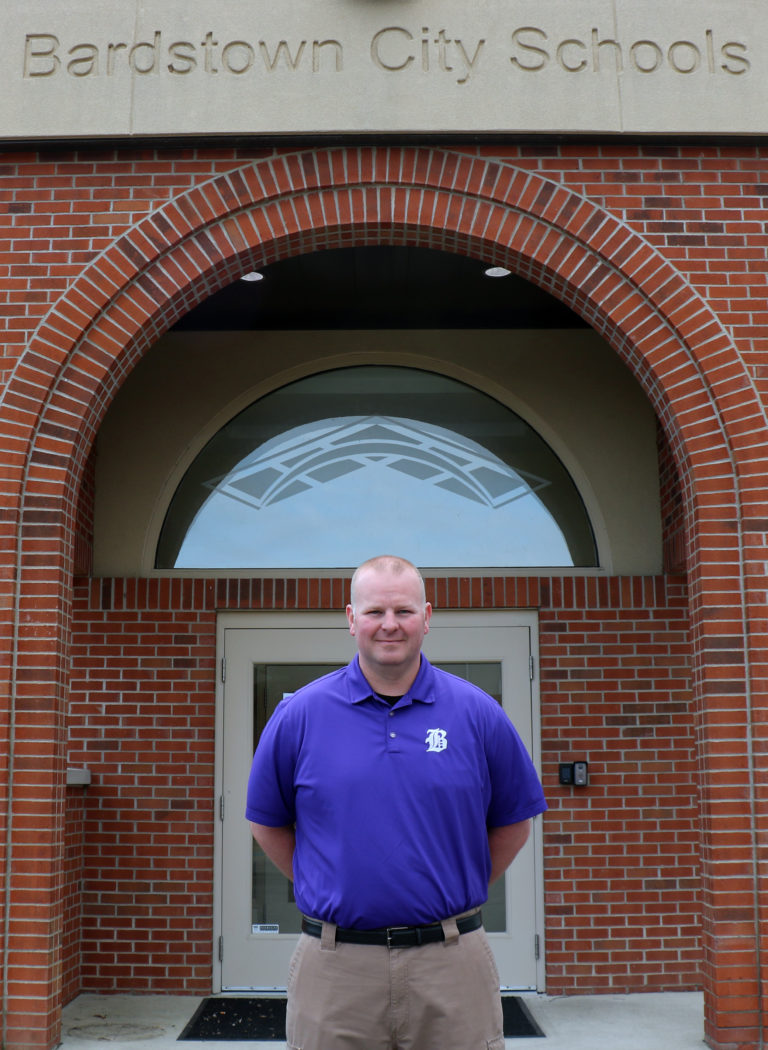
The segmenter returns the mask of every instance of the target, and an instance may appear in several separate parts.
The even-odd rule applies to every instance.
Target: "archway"
[[[511,269],[568,303],[602,335],[638,377],[662,422],[678,465],[687,511],[696,662],[695,679],[701,734],[699,761],[709,772],[702,786],[707,836],[704,852],[709,1035],[714,1043],[728,1041],[741,1008],[716,1001],[716,986],[732,965],[718,943],[720,925],[729,923],[727,869],[732,811],[714,804],[735,774],[711,761],[720,710],[727,708],[740,727],[739,764],[750,785],[749,836],[755,850],[758,797],[751,758],[758,703],[750,676],[749,615],[760,608],[762,582],[751,557],[762,541],[760,521],[748,518],[761,482],[749,453],[766,424],[746,370],[716,316],[662,257],[628,228],[590,202],[545,179],[498,162],[444,150],[355,148],[306,152],[260,161],[205,183],[155,212],[106,250],[59,301],[14,371],[3,405],[10,438],[25,453],[13,475],[19,540],[7,564],[12,583],[12,687],[31,686],[36,703],[17,707],[10,732],[18,737],[44,710],[49,731],[38,783],[20,777],[14,788],[17,830],[24,796],[50,798],[50,824],[59,828],[47,848],[53,876],[38,892],[47,915],[57,914],[56,857],[60,848],[59,802],[62,782],[61,714],[66,698],[66,650],[74,506],[84,464],[104,411],[131,365],[190,306],[246,271],[303,251],[360,243],[413,244],[459,252]],[[739,930],[738,953],[754,967],[759,953],[755,883],[752,905]],[[35,554],[46,552],[46,588],[41,595]],[[33,849],[20,838],[12,863],[21,867]],[[54,988],[55,966],[44,980]],[[748,995],[757,1017],[757,992]]]

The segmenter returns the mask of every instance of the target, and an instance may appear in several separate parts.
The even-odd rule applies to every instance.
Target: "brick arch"
[[[309,251],[370,243],[405,244],[459,252],[508,268],[552,293],[581,315],[621,356],[643,385],[670,439],[684,476],[705,472],[714,454],[728,459],[743,486],[749,480],[740,463],[738,449],[766,425],[763,411],[742,361],[712,310],[665,259],[628,227],[590,201],[542,177],[499,162],[441,150],[399,149],[341,149],[296,154],[262,161],[215,178],[165,205],[121,237],[89,267],[55,306],[17,365],[4,401],[12,412],[23,405],[29,448],[26,485],[34,479],[35,465],[63,454],[60,482],[70,492],[77,485],[79,464],[117,387],[135,362],[184,312],[249,269]],[[30,407],[29,395],[45,407],[38,415]],[[734,387],[744,392],[732,408]],[[706,449],[698,437],[707,432]]]
[[[69,596],[67,581],[75,500],[84,464],[105,410],[134,362],[190,307],[246,271],[305,251],[367,244],[404,244],[460,252],[510,269],[552,293],[582,315],[620,355],[641,382],[667,434],[680,471],[692,535],[691,575],[697,649],[696,689],[703,720],[708,701],[730,690],[747,708],[748,661],[745,597],[749,598],[747,531],[741,508],[755,499],[759,478],[748,451],[765,431],[765,418],[745,368],[717,317],[678,272],[636,233],[590,201],[549,180],[506,164],[450,151],[413,148],[342,148],[304,152],[263,160],[215,178],[166,204],[110,246],[65,293],[40,327],[9,382],[4,411],[29,448],[17,482],[22,513],[17,561],[17,609],[34,600],[34,572],[25,568],[25,553],[33,552],[43,530],[50,537],[49,564],[57,579],[48,599],[53,622],[67,622]],[[47,670],[40,680],[53,708],[64,701],[61,639],[51,636],[48,653],[33,645],[28,660]],[[707,610],[719,608],[724,626],[713,629]],[[712,660],[713,633],[729,639]],[[28,629],[22,626],[18,638],[20,652]],[[740,574],[748,582],[746,591],[737,585]]]

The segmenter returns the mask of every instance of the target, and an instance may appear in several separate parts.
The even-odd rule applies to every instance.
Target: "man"
[[[405,559],[384,555],[361,564],[353,576],[347,619],[359,651],[351,664],[300,689],[280,704],[262,734],[251,769],[246,814],[257,842],[294,885],[297,905],[306,917],[288,977],[287,1047],[296,1050],[497,1050],[503,1046],[499,979],[479,914],[490,882],[501,876],[528,838],[531,818],[546,808],[539,780],[516,731],[498,703],[470,683],[432,667],[421,651],[432,613],[418,569]]]

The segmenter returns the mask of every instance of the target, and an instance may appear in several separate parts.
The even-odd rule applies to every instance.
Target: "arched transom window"
[[[350,568],[375,553],[398,552],[424,567],[490,567],[595,566],[595,544],[585,508],[573,481],[551,449],[522,418],[491,397],[467,385],[436,374],[407,368],[363,366],[324,372],[290,384],[258,400],[235,417],[210,440],[188,469],[171,502],[158,545],[157,568],[285,569]]]

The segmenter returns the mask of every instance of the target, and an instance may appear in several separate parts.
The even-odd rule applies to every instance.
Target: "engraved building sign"
[[[5,0],[0,11],[0,135],[3,139],[333,133],[515,133],[756,134],[768,129],[768,4],[763,0],[596,0],[475,0],[280,0],[216,0],[69,0],[65,5],[43,0]]]

